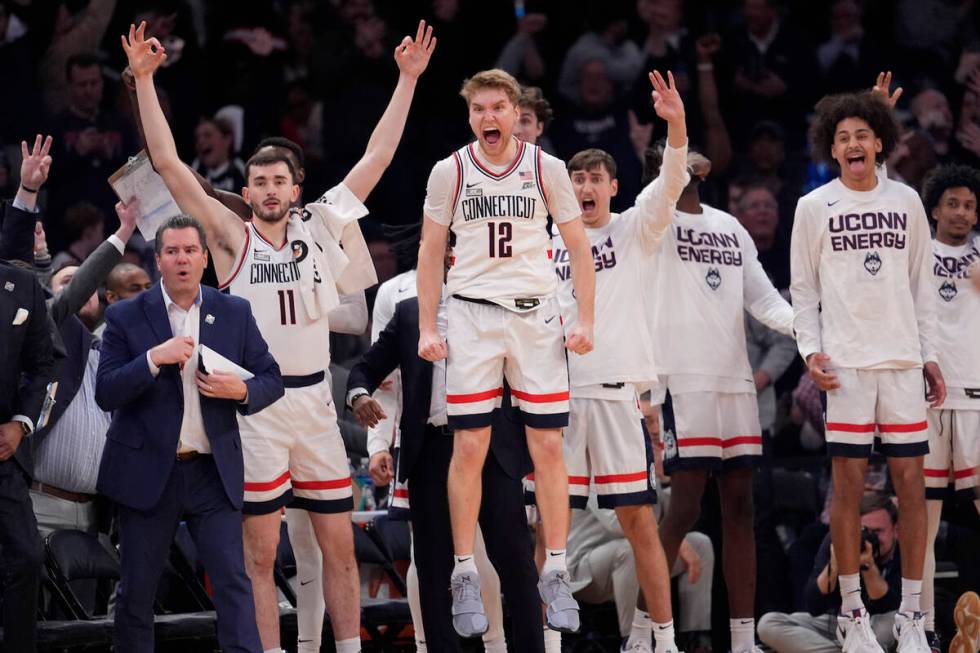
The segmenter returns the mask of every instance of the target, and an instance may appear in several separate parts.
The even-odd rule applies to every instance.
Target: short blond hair
[[[473,95],[478,91],[487,88],[502,90],[514,106],[518,106],[521,93],[521,86],[512,75],[501,69],[492,69],[479,72],[464,81],[459,94],[469,103]]]

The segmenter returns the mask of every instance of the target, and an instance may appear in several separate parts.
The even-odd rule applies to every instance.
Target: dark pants
[[[0,462],[0,568],[2,572],[4,640],[1,650],[11,653],[32,653],[35,649],[35,632],[37,603],[43,551],[30,498],[27,478],[22,469],[13,459]]]
[[[227,653],[235,652],[261,653],[262,649],[256,625],[251,585],[244,566],[241,511],[234,508],[228,499],[211,456],[201,456],[185,462],[176,462],[159,502],[151,510],[144,511],[118,506],[121,552],[122,576],[117,592],[115,620],[116,653],[142,653],[154,651],[153,606],[157,588],[179,521],[185,519],[213,588],[212,598],[218,615],[217,629],[219,646]]]
[[[453,438],[440,434],[427,434],[416,465],[408,481],[410,509],[414,539],[414,550],[427,650],[431,653],[459,652],[459,640],[451,621],[451,595],[448,590],[453,566],[453,549],[446,480],[453,447]],[[491,452],[487,458],[483,473],[483,499],[480,514],[480,521],[490,559],[496,568],[512,619],[508,648],[525,653],[544,653],[540,600],[536,588],[538,577],[533,558],[533,545],[527,524],[521,482],[506,475]]]

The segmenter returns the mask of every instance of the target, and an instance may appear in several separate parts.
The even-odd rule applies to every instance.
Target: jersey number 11
[[[296,315],[294,297],[294,292],[291,288],[287,290],[278,290],[279,303],[281,320],[281,325],[296,325]]]

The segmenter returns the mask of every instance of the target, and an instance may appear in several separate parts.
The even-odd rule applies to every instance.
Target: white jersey
[[[656,380],[653,333],[643,326],[651,312],[652,299],[645,284],[648,267],[671,221],[676,202],[689,180],[686,168],[687,147],[673,148],[667,146],[660,176],[642,190],[633,206],[621,214],[612,214],[610,221],[600,228],[586,228],[586,234],[591,244],[596,274],[594,348],[589,354],[568,356],[571,397],[611,398],[623,394],[627,399],[634,391],[632,387],[605,388],[600,384],[651,383]],[[566,335],[577,321],[577,303],[574,297],[569,254],[560,236],[554,236],[554,259],[558,282],[558,296]]]
[[[513,301],[520,298],[545,298],[555,296],[556,282],[550,255],[550,239],[546,229],[548,213],[559,224],[575,219],[581,213],[563,162],[524,141],[517,141],[516,157],[506,166],[495,167],[482,160],[477,142],[471,143],[435,165],[429,178],[424,209],[425,216],[450,228],[455,235],[454,261],[447,278],[447,294],[493,301],[512,310],[531,308],[534,304]]]
[[[774,287],[758,260],[757,249],[748,233],[734,216],[702,203],[702,214],[693,214],[677,211],[661,245],[662,251],[652,268],[655,300],[652,322],[659,373],[665,377],[672,393],[699,391],[732,392],[755,392],[746,343],[744,311],[779,333],[792,334],[792,309]]]
[[[800,198],[796,211],[791,247],[792,282],[791,287],[798,347],[804,357],[819,350],[829,355],[833,366],[862,369],[899,369],[922,366],[923,361],[935,361],[935,292],[932,286],[930,232],[923,205],[915,191],[904,184],[878,177],[874,190],[861,192],[848,189],[838,178]]]
[[[933,239],[933,287],[937,297],[936,344],[940,367],[948,389],[947,399],[942,408],[980,408],[980,341],[977,336],[980,328],[980,294],[968,277],[968,267],[980,263],[980,236],[974,235],[966,244],[959,246],[950,246]],[[967,395],[968,388],[978,395],[974,399]]]

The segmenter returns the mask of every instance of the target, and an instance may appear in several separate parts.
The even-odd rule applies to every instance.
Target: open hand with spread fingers
[[[122,46],[126,54],[131,72],[135,78],[150,76],[163,64],[167,56],[164,48],[156,37],[145,39],[146,22],[142,21],[138,27],[131,24],[128,35],[121,36]]]
[[[684,105],[676,86],[672,72],[667,72],[667,82],[658,70],[648,74],[653,88],[652,94],[654,110],[659,117],[669,123],[678,121],[683,122],[685,117]]]
[[[426,27],[426,21],[420,20],[414,41],[410,36],[406,36],[395,49],[395,59],[401,73],[417,79],[426,69],[437,42],[436,38],[432,36],[433,28],[430,26]]]
[[[52,136],[47,136],[42,138],[42,134],[37,134],[32,148],[29,151],[27,141],[22,141],[21,146],[22,161],[20,171],[21,184],[32,191],[36,191],[46,182],[50,169],[52,158],[49,153],[52,145]]]
[[[892,80],[892,71],[880,72],[877,77],[876,82],[872,89],[872,93],[888,105],[889,107],[894,108],[903,91],[902,87],[895,88],[894,92],[890,91]]]

